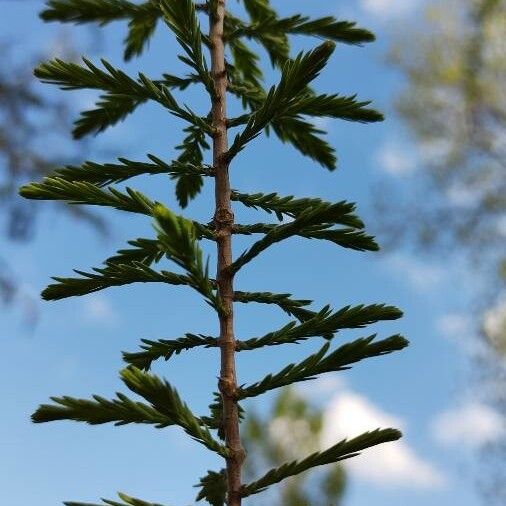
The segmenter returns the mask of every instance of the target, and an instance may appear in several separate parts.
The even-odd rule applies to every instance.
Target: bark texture
[[[215,91],[212,103],[212,121],[214,129],[213,148],[213,163],[215,171],[215,207],[214,224],[217,241],[217,286],[222,305],[220,316],[220,334],[221,368],[219,385],[223,406],[223,415],[222,426],[230,456],[227,460],[228,506],[241,506],[241,468],[245,456],[240,439],[238,406],[236,397],[237,387],[235,360],[235,351],[236,345],[233,321],[233,273],[229,272],[232,261],[232,230],[234,223],[234,216],[231,208],[229,172],[229,164],[227,158],[228,147],[226,102],[227,82],[223,34],[225,11],[225,0],[215,0],[214,7],[209,10],[210,23],[211,71]]]

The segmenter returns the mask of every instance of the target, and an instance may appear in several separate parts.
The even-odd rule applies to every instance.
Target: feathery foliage
[[[402,317],[402,312],[395,307],[375,304],[368,306],[347,306],[333,313],[330,306],[326,306],[318,312],[313,312],[309,315],[305,316],[299,324],[294,321],[290,322],[277,331],[271,332],[260,338],[253,338],[238,342],[238,348],[248,350],[259,348],[265,346],[270,346],[289,343],[297,343],[317,335],[331,340],[335,333],[342,329],[363,328],[368,325],[381,321],[394,320]]]
[[[123,357],[126,362],[140,369],[149,369],[152,363],[161,358],[168,360],[174,355],[177,355],[184,351],[201,346],[208,347],[218,347],[218,339],[209,336],[197,335],[187,333],[184,337],[172,340],[163,339],[155,341],[146,339],[141,339],[142,343],[141,348],[145,351],[132,353],[124,352]]]
[[[310,397],[292,387],[285,387],[275,397],[267,413],[259,414],[258,410],[249,409],[242,427],[248,458],[245,464],[245,482],[252,481],[266,469],[276,468],[287,462],[304,458],[320,449],[322,437],[327,428],[325,422],[325,406],[316,406]],[[320,506],[343,506],[347,483],[347,474],[342,465],[336,464],[320,470],[317,477],[307,473],[302,473],[284,480],[282,484],[274,490],[269,490],[269,500],[271,504],[281,504],[285,506],[299,506],[303,505]]]
[[[225,470],[221,470],[220,472],[208,471],[208,474],[200,479],[200,483],[195,486],[201,488],[201,489],[195,500],[200,501],[204,499],[212,506],[222,506],[225,504],[227,491],[226,472]]]
[[[331,353],[327,354],[330,344],[326,343],[319,351],[297,364],[290,364],[278,373],[268,375],[263,379],[252,385],[240,387],[237,394],[239,399],[258,396],[270,390],[299,382],[311,380],[324,373],[349,369],[351,364],[364,359],[387,354],[403,349],[408,343],[402,336],[396,335],[374,343],[375,334],[343,345]]]
[[[304,321],[314,316],[314,312],[304,308],[311,304],[312,300],[301,300],[291,299],[291,294],[276,294],[269,292],[246,292],[236,291],[234,295],[234,300],[237,302],[248,303],[252,302],[277,305],[281,309],[288,314],[295,317],[300,321]]]
[[[100,505],[96,504],[85,503],[77,502],[69,501],[71,502],[64,502],[65,506],[102,506],[106,505],[111,506],[165,506],[158,503],[153,503],[142,500],[132,497],[120,492],[118,495],[121,501],[121,502],[112,500],[102,499],[103,504]]]
[[[349,440],[344,440],[322,452],[317,452],[309,456],[304,460],[287,463],[280,467],[271,470],[262,477],[255,481],[245,486],[243,490],[243,496],[246,497],[263,491],[268,487],[290,476],[294,476],[314,467],[338,462],[359,455],[362,450],[380,444],[397,440],[401,437],[401,433],[397,430],[393,429],[378,430],[372,432],[368,432]]]
[[[147,157],[151,162],[138,162],[129,160],[125,158],[118,158],[119,164],[109,163],[101,164],[89,161],[87,161],[80,166],[68,166],[57,170],[53,173],[52,177],[64,180],[68,182],[80,181],[92,183],[97,186],[102,187],[114,183],[119,183],[138,176],[147,175],[169,174],[171,176],[193,175],[202,176],[212,176],[212,171],[210,167],[199,166],[195,166],[187,162],[184,163],[176,160],[169,164],[152,154],[148,154]]]
[[[38,66],[34,74],[42,81],[67,90],[93,89],[101,92],[94,109],[83,112],[75,124],[74,137],[97,134],[127,118],[143,103],[156,102],[183,123],[183,140],[176,144],[177,158],[171,161],[150,154],[141,162],[119,157],[115,163],[90,162],[59,168],[42,181],[24,186],[19,192],[27,199],[63,201],[71,205],[101,206],[141,215],[153,221],[156,237],[135,239],[91,272],[76,270],[78,277],[59,277],[41,294],[46,301],[85,295],[110,287],[153,282],[191,287],[211,306],[221,326],[218,337],[189,332],[176,339],[142,339],[140,350],[122,353],[127,366],[120,374],[127,389],[142,400],[119,393],[111,400],[95,395],[90,399],[52,397],[53,404],[42,404],[32,417],[35,422],[71,420],[92,424],[149,424],[161,429],[179,425],[190,437],[225,459],[225,468],[200,478],[197,500],[216,506],[239,506],[243,498],[258,493],[291,476],[357,455],[360,451],[401,437],[397,429],[374,430],[274,469],[250,484],[241,483],[241,469],[245,456],[240,437],[240,423],[245,412],[237,401],[325,374],[348,369],[352,364],[403,349],[408,343],[400,334],[377,340],[375,334],[332,348],[335,333],[401,317],[399,309],[383,304],[347,306],[335,312],[329,305],[314,311],[311,299],[295,299],[289,294],[236,289],[235,273],[273,246],[295,236],[327,241],[341,248],[369,252],[379,249],[350,201],[327,202],[315,197],[280,196],[276,193],[246,193],[230,189],[229,164],[261,134],[273,134],[330,171],[336,167],[336,154],[314,125],[314,118],[331,118],[364,123],[382,121],[382,115],[370,107],[370,102],[356,97],[316,92],[311,86],[327,64],[337,43],[362,45],[375,39],[371,33],[352,22],[337,20],[330,16],[315,19],[299,14],[280,18],[268,0],[241,0],[248,18],[240,19],[224,1],[152,0],[137,3],[126,0],[50,0],[41,16],[46,21],[105,25],[119,20],[127,23],[124,60],[143,54],[159,25],[172,33],[182,52],[177,56],[189,71],[181,76],[161,72],[161,79],[152,79],[141,73],[135,78],[103,59],[101,68],[84,58],[81,64],[56,59]],[[196,417],[170,383],[148,372],[155,360],[168,360],[190,349],[221,348],[221,374],[207,415]],[[326,339],[318,352],[252,384],[239,386],[235,374],[235,353],[299,342]],[[164,182],[173,181],[177,200],[183,209],[203,190],[204,177],[214,181],[216,205],[212,222],[204,225],[177,213],[135,189],[113,187],[140,176],[165,177]],[[261,337],[235,339],[232,316],[235,303],[274,305],[296,319]],[[210,106],[202,117],[177,99],[170,90],[183,91],[197,83]],[[231,202],[274,215],[281,223],[234,223]],[[249,44],[253,40],[265,50],[279,75],[278,83],[265,90],[259,56]],[[312,50],[291,56],[291,37],[299,35],[326,39]],[[234,260],[231,246],[235,234],[262,236]],[[217,248],[216,279],[211,278],[201,242],[204,238]],[[244,111],[238,117],[226,118],[227,91],[240,100]],[[160,506],[120,494],[120,501],[102,500],[108,506]],[[157,267],[163,260],[175,265],[177,273]],[[228,130],[236,130],[228,147]],[[86,506],[72,501],[68,506]]]

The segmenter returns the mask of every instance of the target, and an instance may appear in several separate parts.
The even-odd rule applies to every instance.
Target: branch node
[[[222,394],[226,397],[232,399],[238,399],[237,388],[234,379],[229,378],[225,377],[220,377],[218,383],[219,389]]]
[[[246,458],[246,453],[245,449],[241,446],[240,447],[234,448],[228,447],[229,455],[229,459],[238,462],[242,465]]]
[[[216,211],[213,219],[213,223],[215,228],[215,230],[218,234],[222,231],[230,232],[232,226],[234,222],[234,215],[232,211],[224,207],[219,207]]]

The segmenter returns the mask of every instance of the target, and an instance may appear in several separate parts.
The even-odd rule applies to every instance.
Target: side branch
[[[365,433],[351,440],[344,440],[331,447],[323,452],[314,453],[301,461],[295,461],[285,464],[278,468],[271,470],[258,480],[244,487],[243,492],[243,497],[245,497],[262,492],[270,486],[283,480],[291,476],[297,475],[314,467],[333,463],[359,455],[361,451],[376,445],[397,440],[401,437],[401,433],[397,430],[393,429],[378,429],[374,431]]]
[[[237,392],[239,400],[258,396],[268,391],[296,383],[314,379],[321,374],[346,370],[353,364],[368,358],[377,357],[401,350],[408,345],[408,341],[400,335],[395,335],[380,341],[375,342],[376,334],[367,337],[361,338],[341,346],[331,353],[327,353],[331,343],[326,343],[319,351],[311,355],[298,364],[290,364],[276,374],[269,374],[261,380],[249,386],[243,386]]]
[[[202,347],[209,348],[218,346],[218,340],[213,337],[188,333],[183,337],[170,340],[162,339],[157,341],[142,339],[141,352],[137,352],[131,353],[127,352],[123,352],[123,359],[128,363],[142,370],[146,370],[150,369],[152,362],[163,357],[167,361],[174,355],[180,354],[183,351],[198,347]]]
[[[295,317],[301,322],[309,319],[315,316],[315,312],[304,308],[312,303],[312,300],[301,299],[303,300],[292,299],[290,294],[286,293],[256,292],[235,291],[234,295],[234,299],[236,302],[247,303],[255,302],[256,303],[277,305],[281,309],[288,314]]]

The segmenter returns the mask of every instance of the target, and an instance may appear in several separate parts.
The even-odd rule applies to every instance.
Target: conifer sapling
[[[33,421],[73,420],[96,424],[150,424],[160,429],[176,425],[201,444],[224,459],[224,469],[212,471],[200,479],[197,501],[204,500],[214,506],[239,506],[244,498],[257,494],[291,476],[352,457],[372,446],[398,439],[401,433],[394,429],[377,429],[271,470],[249,483],[242,483],[241,471],[246,455],[241,444],[240,423],[242,415],[241,401],[280,387],[314,379],[320,374],[348,369],[353,363],[403,349],[408,343],[400,334],[377,340],[375,334],[333,347],[333,337],[342,329],[362,328],[372,323],[400,318],[399,309],[382,304],[313,309],[310,300],[292,298],[291,294],[247,291],[234,285],[235,275],[271,246],[294,236],[329,241],[341,247],[359,251],[375,251],[379,248],[349,202],[330,203],[317,198],[297,198],[275,194],[247,194],[231,189],[229,170],[235,160],[261,133],[273,133],[282,141],[329,170],[336,168],[336,155],[314,123],[314,118],[334,118],[365,123],[382,121],[382,115],[354,96],[318,93],[310,86],[330,59],[336,43],[360,45],[375,39],[369,31],[330,16],[314,19],[299,14],[281,18],[267,0],[240,0],[247,20],[233,14],[225,0],[150,0],[139,4],[124,0],[50,0],[41,17],[47,21],[106,24],[122,20],[129,22],[124,55],[126,61],[144,52],[158,24],[174,33],[182,52],[177,56],[189,69],[183,77],[162,73],[161,77],[131,76],[105,60],[98,64],[83,58],[82,63],[70,63],[56,59],[40,65],[34,73],[41,80],[68,90],[93,89],[102,93],[94,108],[82,113],[73,132],[76,138],[101,132],[125,119],[145,102],[153,101],[186,124],[176,160],[168,161],[149,153],[145,162],[119,158],[117,162],[101,164],[88,161],[79,166],[62,167],[41,182],[24,186],[20,191],[25,198],[64,201],[72,205],[109,206],[128,213],[143,214],[155,222],[156,236],[135,239],[92,271],[76,270],[77,277],[59,277],[41,294],[46,301],[84,295],[114,286],[152,282],[191,287],[215,310],[219,328],[218,335],[188,334],[178,338],[142,341],[140,350],[123,354],[127,367],[120,372],[124,385],[142,401],[120,393],[113,400],[94,395],[90,400],[55,396],[52,404],[40,406],[33,416]],[[208,414],[194,414],[170,383],[149,372],[152,363],[197,347],[221,349],[221,366],[218,388]],[[202,191],[204,177],[214,180],[216,204],[210,224],[199,223],[180,215],[134,189],[120,190],[113,185],[140,176],[161,175],[171,177],[182,209]],[[325,340],[320,350],[298,363],[289,365],[249,385],[237,385],[235,354],[270,346],[287,345],[321,337]],[[252,303],[276,305],[293,319],[286,325],[262,336],[237,339],[234,333],[234,305]],[[191,86],[200,86],[209,103],[208,115],[202,116],[174,98],[173,90],[183,91]],[[276,215],[280,223],[235,223],[232,203]],[[258,55],[250,48],[250,40],[262,46],[279,75],[277,84],[265,90]],[[291,56],[290,35],[304,35],[326,40],[314,49]],[[203,240],[216,244],[217,261],[215,278],[200,245]],[[235,235],[252,236],[251,246],[234,259],[232,255],[232,240]],[[120,493],[120,501],[103,500],[111,506],[156,506]],[[240,102],[245,113],[233,118],[227,115],[227,101],[231,98]],[[178,266],[177,273],[157,267],[164,259]]]

